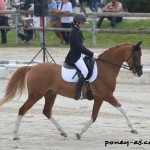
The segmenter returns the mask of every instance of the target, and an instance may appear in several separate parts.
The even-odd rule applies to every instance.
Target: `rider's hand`
[[[94,59],[98,59],[99,54],[95,53],[94,52],[93,57]]]

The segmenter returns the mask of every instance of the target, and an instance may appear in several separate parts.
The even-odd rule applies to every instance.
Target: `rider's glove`
[[[96,53],[94,53],[93,56],[94,59],[98,59],[98,56],[100,56]]]

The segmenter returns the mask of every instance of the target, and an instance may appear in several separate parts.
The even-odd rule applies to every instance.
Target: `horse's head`
[[[132,54],[126,59],[126,63],[130,66],[130,70],[136,75],[139,77],[143,74],[142,68],[144,67],[141,65],[141,58],[142,54],[140,44],[141,46],[142,41],[138,42],[138,43],[133,45],[132,50]]]

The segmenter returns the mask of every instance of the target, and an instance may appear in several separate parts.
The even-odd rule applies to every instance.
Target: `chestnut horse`
[[[19,110],[17,119],[14,131],[14,140],[19,139],[18,135],[18,131],[20,126],[21,121],[26,112],[39,100],[44,96],[45,100],[45,104],[44,106],[43,113],[55,126],[60,132],[61,136],[67,137],[66,133],[56,120],[52,117],[52,108],[54,104],[55,100],[57,94],[70,98],[74,98],[76,86],[76,83],[70,83],[63,80],[61,76],[61,65],[53,63],[48,62],[44,63],[41,63],[34,66],[27,66],[18,68],[11,78],[7,86],[4,98],[0,100],[0,105],[1,105],[9,101],[17,95],[21,95],[27,82],[28,96],[26,101],[23,105]],[[126,120],[128,125],[131,129],[131,133],[137,133],[137,131],[134,127],[132,122],[129,117],[125,109],[116,99],[113,95],[116,85],[116,79],[121,67],[123,67],[131,71],[139,77],[143,74],[142,70],[141,59],[141,50],[140,45],[142,41],[136,44],[124,44],[118,45],[103,52],[96,61],[98,70],[98,75],[95,81],[89,84],[93,93],[94,101],[92,113],[91,118],[84,126],[81,130],[81,132],[76,134],[77,139],[80,139],[82,135],[91,125],[91,124],[95,122],[97,118],[99,110],[104,100],[109,103],[116,108],[122,113]],[[82,89],[83,99],[86,99],[86,89],[85,84]],[[125,62],[129,65],[123,65],[123,62]]]

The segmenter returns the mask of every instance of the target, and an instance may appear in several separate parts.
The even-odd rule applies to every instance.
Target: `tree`
[[[148,12],[146,13],[150,12],[150,0],[117,0],[120,1],[123,5],[124,9],[129,11],[130,12],[142,12],[140,13]]]

